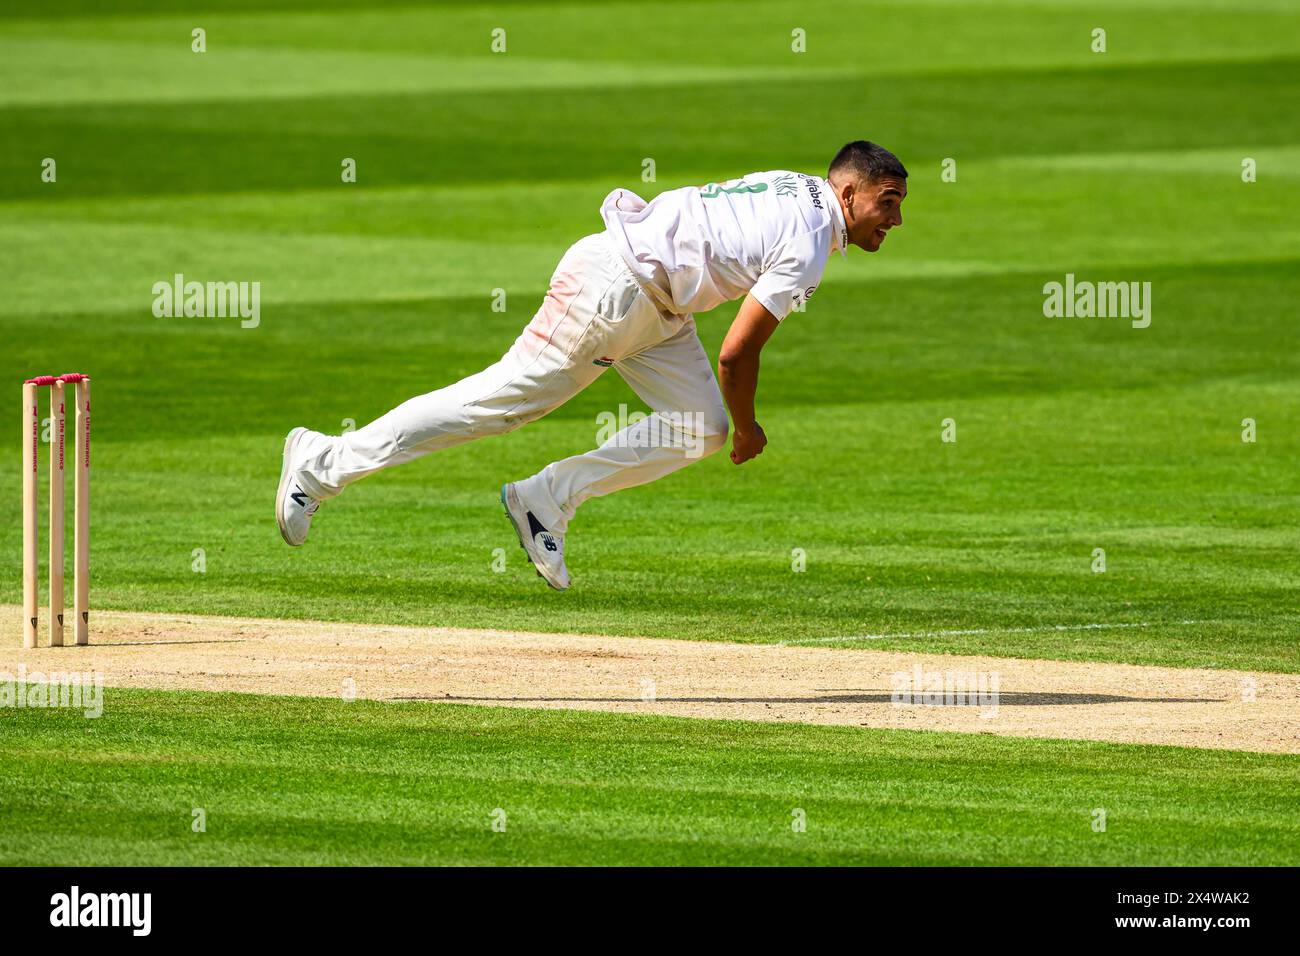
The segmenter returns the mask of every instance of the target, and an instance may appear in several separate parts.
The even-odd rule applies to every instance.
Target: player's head
[[[888,230],[902,223],[901,206],[907,192],[907,171],[896,156],[879,145],[863,140],[847,143],[839,150],[830,164],[827,178],[840,202],[845,218],[850,243],[870,252],[878,250]]]

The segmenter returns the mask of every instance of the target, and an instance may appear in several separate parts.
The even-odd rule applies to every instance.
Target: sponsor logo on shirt
[[[781,197],[793,197],[797,196],[798,190],[798,185],[795,176],[788,174],[782,174],[774,179],[773,183],[775,187],[776,194]]]
[[[799,290],[795,290],[792,297],[793,301],[797,304],[801,301],[806,302],[813,294],[818,286],[813,285],[809,287],[801,293]]]
[[[747,183],[742,180],[733,181],[734,185],[728,186],[717,183],[711,183],[701,188],[701,198],[708,199],[716,198],[720,195],[726,193],[730,194],[741,193],[762,193],[768,189],[768,184],[764,182],[752,183]]]
[[[805,174],[798,174],[808,189],[810,198],[815,208],[825,210],[821,200],[821,191],[814,178]]]

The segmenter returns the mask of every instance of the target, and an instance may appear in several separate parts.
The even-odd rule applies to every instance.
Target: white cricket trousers
[[[592,451],[551,463],[520,486],[539,519],[554,530],[562,530],[583,500],[658,479],[724,446],[729,420],[712,367],[697,334],[694,318],[663,312],[640,286],[604,233],[575,242],[559,263],[542,306],[500,361],[456,383],[409,400],[362,428],[338,437],[325,436],[308,445],[297,475],[307,493],[322,499],[338,495],[346,485],[375,472],[463,442],[507,432],[550,413],[596,379],[611,365],[654,413],[617,432]]]

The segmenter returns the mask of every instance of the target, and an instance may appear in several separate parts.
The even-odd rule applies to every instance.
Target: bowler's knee
[[[719,451],[726,445],[729,427],[729,420],[725,407],[720,405],[696,414],[695,426],[692,430],[698,457],[705,457]]]

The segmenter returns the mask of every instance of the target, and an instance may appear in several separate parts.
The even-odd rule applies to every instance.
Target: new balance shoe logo
[[[553,536],[535,517],[531,511],[527,513],[529,527],[529,532],[535,541],[540,539],[543,546],[547,551],[554,552],[558,552],[558,544]]]
[[[290,499],[300,507],[304,509],[304,514],[309,517],[313,516],[320,505],[320,502],[311,498],[308,494],[301,490],[290,493]]]
[[[570,579],[563,560],[564,546],[563,534],[550,532],[522,500],[514,485],[507,484],[502,487],[501,499],[518,535],[520,545],[524,550],[537,573],[553,589],[563,591],[569,587]]]

